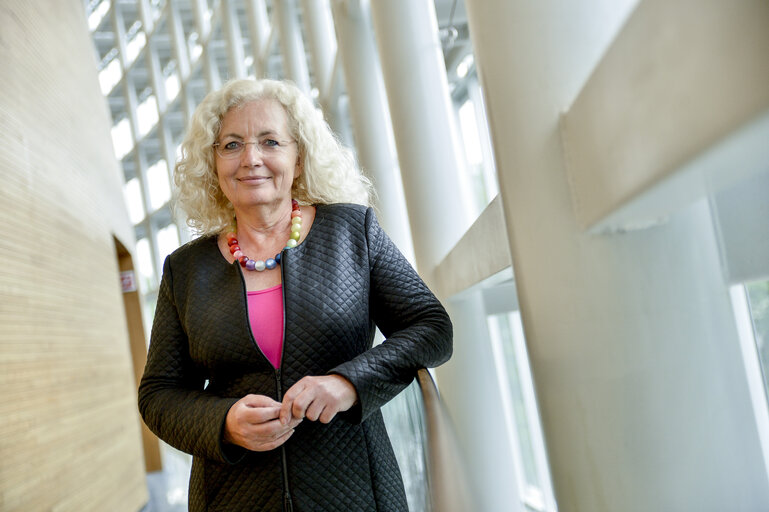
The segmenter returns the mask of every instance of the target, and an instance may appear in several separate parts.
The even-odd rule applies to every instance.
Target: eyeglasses
[[[288,145],[297,142],[293,140],[281,141],[270,138],[265,138],[261,140],[248,142],[240,140],[232,139],[212,144],[219,156],[225,159],[232,159],[240,157],[244,150],[247,144],[254,144],[257,150],[265,157],[277,155],[285,151]]]

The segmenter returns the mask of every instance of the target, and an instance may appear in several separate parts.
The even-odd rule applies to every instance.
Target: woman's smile
[[[259,185],[264,183],[273,178],[269,176],[243,176],[235,179],[243,184],[252,185]]]

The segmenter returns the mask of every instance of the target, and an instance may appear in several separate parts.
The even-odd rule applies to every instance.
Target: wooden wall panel
[[[0,511],[137,511],[147,500],[140,430],[130,352],[113,235],[132,248],[132,230],[122,201],[120,169],[112,154],[109,112],[100,91],[82,3],[78,0],[30,2],[11,0],[0,11],[0,154],[0,430]]]

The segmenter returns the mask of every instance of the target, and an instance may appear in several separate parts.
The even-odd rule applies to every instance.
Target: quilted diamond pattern
[[[176,251],[165,262],[146,369],[139,391],[139,406],[146,423],[162,439],[194,456],[189,499],[190,510],[283,511],[283,456],[294,511],[407,511],[400,473],[378,408],[408,385],[420,367],[441,365],[451,354],[451,325],[446,312],[379,226],[371,209],[353,205],[320,205],[308,237],[298,247],[284,253],[282,264],[286,327],[281,375],[281,389],[287,389],[304,375],[342,374],[354,384],[359,396],[359,404],[327,425],[305,420],[282,449],[260,454],[221,443],[222,424],[231,405],[246,393],[257,393],[279,398],[275,371],[254,343],[247,319],[245,289],[239,269],[222,258],[214,237],[199,238]],[[386,342],[371,348],[375,325],[385,334]]]

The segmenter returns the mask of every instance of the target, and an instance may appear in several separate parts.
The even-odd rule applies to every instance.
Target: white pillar
[[[360,0],[334,0],[332,5],[340,55],[350,104],[350,112],[359,163],[371,178],[377,191],[380,222],[385,230],[408,259],[414,262],[412,241],[408,224],[405,200],[392,134],[392,130],[378,58],[371,26],[370,12],[363,7]]]
[[[265,55],[267,43],[270,37],[271,28],[269,22],[265,5],[264,0],[250,0],[245,2],[249,31],[249,35],[254,63],[255,75],[258,79],[266,76],[267,64]]]
[[[295,0],[282,0],[274,3],[273,7],[276,11],[279,30],[279,38],[281,54],[283,59],[284,72],[287,78],[293,81],[306,94],[310,94],[310,82],[304,45],[302,40]]]
[[[529,512],[534,509],[524,508],[522,494],[515,484],[512,440],[508,435],[504,409],[501,405],[505,397],[499,386],[491,344],[487,341],[490,337],[481,291],[475,290],[460,297],[443,301],[454,325],[454,351],[451,359],[435,371],[439,380],[441,397],[452,419],[461,451],[465,456],[466,467],[462,468],[475,501],[472,508],[457,509],[470,511]]]
[[[203,70],[207,85],[208,91],[218,90],[221,86],[221,78],[213,51],[213,45],[207,44],[199,58],[202,59]],[[193,0],[193,9],[198,35],[198,42],[201,44],[209,39],[211,30],[211,23],[208,8],[205,0]]]
[[[319,92],[319,102],[322,109],[330,126],[344,144],[351,144],[350,137],[340,106],[339,98],[340,88],[339,71],[336,66],[337,56],[337,45],[334,30],[334,25],[328,0],[302,0],[303,17],[305,29],[308,37],[308,45],[310,52],[316,85]]]
[[[229,78],[243,78],[246,76],[245,59],[243,48],[241,31],[235,5],[231,0],[223,0],[221,4],[222,29],[226,38]]]
[[[459,145],[450,98],[433,2],[429,0],[373,0],[370,4],[390,110],[414,244],[417,266],[427,279],[435,266],[455,243],[470,223],[458,189],[458,177],[464,165],[457,151]]]
[[[666,224],[638,231],[612,235],[588,235],[577,228],[559,135],[559,113],[571,103],[636,2],[540,0],[465,0],[476,61],[487,104],[519,300],[544,429],[556,497],[560,511],[763,510],[769,502],[769,491],[727,289],[720,268],[719,253],[708,202],[703,200],[670,217]]]
[[[180,100],[183,106],[181,109],[184,115],[185,123],[191,118],[194,108],[192,95],[188,87],[190,71],[190,62],[188,49],[184,34],[181,17],[177,6],[175,2],[170,2],[168,13],[167,24],[171,40],[173,50],[173,54],[177,64],[177,72],[181,88],[180,93]]]

